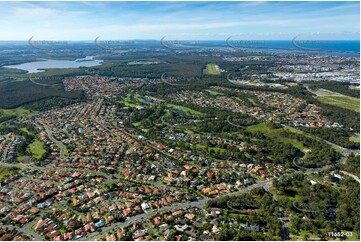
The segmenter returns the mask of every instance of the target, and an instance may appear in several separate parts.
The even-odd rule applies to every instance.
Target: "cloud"
[[[245,33],[262,34],[270,32],[275,33],[283,32],[287,33],[327,31],[341,32],[346,31],[359,31],[359,10],[355,8],[360,3],[336,2],[260,2],[124,2],[0,2],[0,39],[20,39],[25,40],[32,36],[43,39],[60,39],[75,40],[94,39],[97,35],[108,39],[151,38],[156,39],[166,35],[177,35],[184,33],[191,35],[215,36],[221,33]]]

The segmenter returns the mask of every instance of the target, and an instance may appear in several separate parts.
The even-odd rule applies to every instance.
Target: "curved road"
[[[351,177],[355,180],[360,183],[360,178],[355,175],[352,174],[346,171],[339,171],[342,173]]]
[[[42,125],[43,125],[48,136],[50,140],[56,144],[60,147],[60,158],[64,158],[65,145],[61,142],[57,140],[53,137],[52,132],[49,127],[50,126],[48,126],[42,122],[41,121],[37,121]]]

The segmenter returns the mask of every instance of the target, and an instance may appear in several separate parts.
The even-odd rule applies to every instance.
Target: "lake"
[[[151,99],[147,97],[140,97],[141,100],[146,103],[151,104],[157,104],[157,102],[156,102]]]
[[[180,110],[176,109],[176,110],[173,111],[176,112],[178,114],[183,115],[187,113],[182,110]]]
[[[37,73],[46,71],[43,69],[56,68],[69,68],[90,67],[100,65],[102,64],[103,60],[94,60],[92,56],[87,56],[87,57],[79,59],[73,60],[75,61],[63,60],[55,60],[49,59],[30,62],[14,65],[2,66],[6,68],[11,68],[24,70],[28,72],[29,73]]]

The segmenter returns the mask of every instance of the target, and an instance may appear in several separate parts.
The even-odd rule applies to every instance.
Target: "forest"
[[[327,232],[344,231],[342,230],[351,231],[359,236],[359,221],[358,221],[360,201],[359,200],[359,187],[356,182],[346,178],[341,180],[339,184],[340,189],[336,189],[331,186],[324,185],[319,183],[312,186],[305,174],[297,174],[284,177],[278,180],[274,180],[274,185],[277,190],[277,194],[283,199],[279,199],[279,203],[281,207],[285,208],[285,212],[292,215],[290,223],[290,234],[300,235],[302,231],[308,231],[313,235],[318,237],[322,240],[326,240],[328,236]]]
[[[282,224],[279,218],[279,211],[281,208],[270,193],[261,188],[254,188],[249,193],[240,195],[226,196],[216,199],[208,201],[205,207],[208,208],[221,208],[224,216],[224,221],[227,221],[227,216],[236,219],[236,224],[246,223],[253,226],[257,226],[261,228],[262,232],[251,231],[232,226],[230,223],[223,224],[221,232],[214,238],[219,241],[244,240],[254,241],[255,240],[282,240],[283,232]],[[256,212],[254,213],[250,213],[245,216],[240,216],[242,209],[250,209]],[[236,206],[230,206],[230,204],[239,204]],[[207,224],[203,225],[207,230]]]

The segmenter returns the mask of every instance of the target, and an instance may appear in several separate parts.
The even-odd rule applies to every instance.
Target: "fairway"
[[[205,89],[205,91],[206,91],[211,95],[222,95],[222,93],[214,90],[209,89]]]
[[[205,72],[205,74],[212,75],[219,75],[221,74],[219,66],[215,64],[207,64]]]
[[[358,112],[360,112],[360,101],[359,99],[343,95],[328,95],[326,96],[319,96],[317,99],[322,102],[328,104],[343,108]]]

